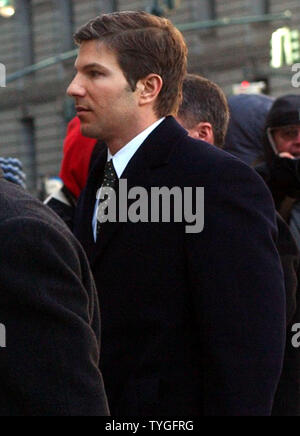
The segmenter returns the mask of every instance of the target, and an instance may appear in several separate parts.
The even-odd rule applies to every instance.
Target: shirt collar
[[[142,132],[134,138],[126,145],[113,156],[108,149],[108,161],[113,160],[113,164],[118,177],[119,178],[121,177],[129,162],[139,148],[144,142],[147,138],[166,118],[162,118],[157,121]]]

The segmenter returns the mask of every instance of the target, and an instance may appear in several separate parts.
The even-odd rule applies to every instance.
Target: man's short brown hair
[[[183,101],[179,111],[178,116],[187,129],[191,129],[201,122],[209,122],[212,126],[216,146],[223,147],[225,142],[225,138],[227,131],[229,122],[230,114],[227,100],[225,95],[221,88],[213,82],[201,76],[189,74],[184,78],[183,89]]]
[[[182,85],[187,66],[187,48],[183,36],[168,19],[162,18],[143,12],[118,12],[110,14],[104,14],[90,21],[78,30],[74,37],[75,41],[78,45],[86,41],[96,40],[103,41],[105,45],[116,53],[119,64],[125,76],[133,91],[135,90],[138,81],[153,73],[160,75],[164,83],[156,102],[155,109],[157,116],[161,117],[169,115],[176,115],[182,100]]]

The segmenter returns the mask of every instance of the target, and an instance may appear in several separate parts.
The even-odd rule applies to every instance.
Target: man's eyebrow
[[[82,68],[82,70],[86,70],[94,68],[96,68],[106,71],[108,71],[108,69],[102,65],[98,63],[89,63],[91,64],[84,65]],[[75,70],[78,69],[75,63]]]

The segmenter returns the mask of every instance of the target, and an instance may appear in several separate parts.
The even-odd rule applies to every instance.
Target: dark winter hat
[[[285,96],[278,98],[274,103],[267,117],[266,128],[280,127],[282,126],[300,124],[300,95],[285,95]]]

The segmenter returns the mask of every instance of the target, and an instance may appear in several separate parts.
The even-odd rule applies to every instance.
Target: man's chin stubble
[[[97,133],[96,130],[91,128],[82,126],[81,129],[81,131],[82,135],[89,138],[98,139],[98,140],[101,139],[101,135],[99,131]]]

